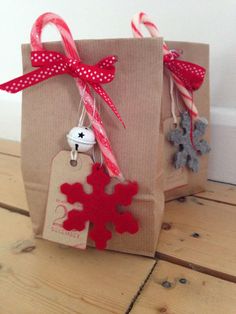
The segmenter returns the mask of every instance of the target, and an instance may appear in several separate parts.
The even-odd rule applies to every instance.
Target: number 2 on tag
[[[87,222],[86,228],[82,231],[78,231],[74,230],[70,231],[63,230],[63,223],[67,216],[69,211],[73,209],[81,210],[82,208],[80,204],[74,204],[72,205],[66,202],[65,196],[60,191],[60,187],[64,182],[71,183],[79,182],[83,184],[86,183],[86,179],[91,170],[92,164],[92,159],[88,155],[82,154],[78,154],[78,161],[76,166],[72,166],[70,163],[70,151],[60,151],[55,157],[52,162],[51,172],[47,205],[43,233],[43,238],[51,241],[78,248],[85,249],[86,247],[89,225]]]

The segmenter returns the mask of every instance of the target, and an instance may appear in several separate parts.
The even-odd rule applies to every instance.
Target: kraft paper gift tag
[[[77,165],[73,167],[70,162],[71,156],[70,151],[60,151],[55,157],[52,162],[51,174],[50,178],[48,198],[46,210],[45,220],[42,237],[45,239],[66,245],[82,249],[86,248],[89,224],[87,221],[86,228],[82,231],[66,231],[62,226],[63,222],[67,217],[68,211],[75,209],[82,210],[81,205],[77,203],[73,205],[69,204],[65,199],[65,195],[61,193],[60,186],[64,183],[72,184],[78,182],[85,184],[87,176],[90,173],[93,162],[90,156],[83,154],[78,154]]]

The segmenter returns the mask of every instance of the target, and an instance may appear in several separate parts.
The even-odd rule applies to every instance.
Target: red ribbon
[[[164,62],[167,68],[184,83],[184,85],[188,90],[192,92],[193,91],[199,89],[202,84],[203,83],[206,71],[205,68],[193,63],[184,61],[182,60],[178,60],[178,57],[181,55],[176,51],[173,50],[169,52],[171,53],[164,56]]]
[[[101,86],[101,84],[105,84],[109,83],[114,79],[115,73],[115,68],[114,64],[118,61],[116,56],[108,56],[94,65],[87,65],[76,59],[71,59],[60,53],[53,51],[33,51],[31,54],[31,62],[33,67],[38,67],[38,69],[0,85],[0,89],[12,93],[16,93],[50,78],[58,75],[67,74],[79,78],[90,85],[101,97],[108,105],[122,123],[124,126],[124,123],[114,104],[109,96]]]
[[[170,53],[164,56],[164,62],[168,69],[178,78],[182,81],[184,85],[191,93],[195,90],[199,89],[203,82],[205,77],[206,69],[196,64],[177,59],[180,55],[177,51],[173,50],[170,50]],[[192,117],[191,115],[190,136],[191,142],[193,146],[194,149],[196,150],[193,139],[193,130],[194,128],[193,124]]]

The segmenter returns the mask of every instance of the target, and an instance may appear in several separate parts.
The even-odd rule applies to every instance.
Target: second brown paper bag
[[[175,122],[175,116],[179,117],[181,112],[187,111],[182,98],[189,99],[188,106],[191,107],[194,103],[197,109],[200,118],[203,117],[205,122],[209,120],[210,103],[209,102],[209,46],[206,44],[186,42],[176,42],[171,41],[167,42],[163,42],[163,54],[171,60],[176,59],[185,61],[192,63],[189,69],[189,73],[184,73],[186,64],[181,66],[176,66],[174,74],[164,64],[163,79],[162,104],[161,123],[160,125],[159,155],[162,151],[163,165],[165,201],[203,191],[207,181],[208,155],[210,148],[207,142],[209,142],[209,124],[204,135],[204,139],[207,147],[206,152],[202,156],[197,149],[191,138],[191,145],[196,154],[199,161],[199,171],[193,172],[187,165],[176,169],[174,164],[176,153],[182,149],[181,145],[174,146],[169,140],[170,131],[179,126],[183,133],[185,132],[180,125],[180,117]],[[142,12],[135,14],[131,22],[131,26],[134,37],[142,39],[143,35],[141,30],[141,26],[146,27],[150,35],[154,38],[160,38],[159,29],[145,13]],[[195,72],[200,77],[199,71],[200,67],[205,73],[205,77],[202,86],[197,90],[187,88],[183,80],[185,75]],[[175,86],[175,76],[180,85],[185,86],[181,90]],[[186,156],[186,162],[188,162],[189,155]],[[166,64],[164,58],[162,63]],[[194,124],[194,120],[190,123]],[[193,132],[189,137],[193,136]],[[192,108],[188,108],[190,111]]]
[[[164,154],[164,160],[163,164],[164,170],[164,183],[165,199],[168,200],[197,193],[205,190],[207,180],[208,158],[209,154],[199,156],[199,165],[200,163],[199,171],[195,173],[186,167],[178,169],[175,169],[173,162],[173,157],[177,148],[168,141],[168,135],[173,126],[173,118],[171,112],[170,80],[164,70],[162,102],[161,129],[160,133],[163,138]],[[209,46],[206,44],[186,42],[180,42],[168,41],[167,43],[170,49],[174,49],[182,51],[180,59],[200,65],[206,69],[206,73],[204,81],[200,89],[194,92],[193,96],[194,102],[199,112],[200,117],[202,116],[209,121],[210,108],[209,91]],[[203,138],[209,142],[210,132],[209,124]],[[180,103],[182,98],[178,97]]]

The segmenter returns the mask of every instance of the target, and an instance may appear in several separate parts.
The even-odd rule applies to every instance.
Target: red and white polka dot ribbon
[[[123,121],[111,99],[100,85],[110,83],[114,78],[115,72],[115,68],[113,65],[117,60],[117,56],[108,56],[95,65],[88,65],[74,59],[70,59],[60,53],[53,51],[33,51],[31,54],[31,62],[33,67],[39,67],[38,69],[22,76],[0,85],[0,89],[4,90],[10,93],[15,93],[32,86],[57,75],[68,74],[74,77],[77,77],[86,82],[101,96],[122,123],[125,126]]]
[[[114,56],[109,56],[103,59],[93,66],[84,64],[81,61],[77,51],[76,46],[69,29],[66,23],[58,16],[52,13],[45,13],[38,18],[34,24],[31,33],[32,65],[39,68],[23,76],[0,85],[0,89],[4,90],[8,92],[14,93],[38,83],[51,77],[62,74],[68,74],[74,77],[76,84],[83,99],[85,108],[92,125],[94,132],[110,176],[123,179],[123,176],[118,165],[113,152],[111,146],[98,110],[94,106],[94,100],[91,94],[89,85],[100,95],[113,111],[122,123],[124,124],[115,106],[110,98],[100,84],[110,83],[114,77],[115,71],[114,64],[118,59]],[[62,38],[62,42],[66,56],[56,52],[44,50],[41,40],[42,29],[49,23],[55,25],[59,31]]]
[[[169,50],[169,49],[165,42],[163,44],[163,61],[166,67],[169,69],[174,82],[183,100],[185,106],[192,118],[198,117],[198,111],[193,101],[193,91],[198,89],[203,82],[205,75],[205,69],[199,65],[188,62],[182,60],[178,60],[179,54],[175,51]],[[141,24],[143,24],[147,29],[152,37],[159,37],[160,35],[159,31],[157,27],[150,19],[145,13],[141,12],[134,16],[131,22],[132,31],[135,38],[142,38],[143,36],[141,32]]]

